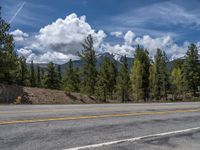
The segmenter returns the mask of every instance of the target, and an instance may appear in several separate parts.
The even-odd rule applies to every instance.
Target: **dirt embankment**
[[[21,104],[19,103],[30,104],[88,104],[99,103],[101,102],[97,100],[93,97],[91,97],[83,95],[76,93],[67,94],[63,91],[58,90],[54,90],[38,88],[25,87],[6,85],[0,85],[0,103],[16,103]]]
[[[23,94],[23,87],[14,85],[8,85],[0,84],[0,103],[12,103],[18,96],[22,96]]]

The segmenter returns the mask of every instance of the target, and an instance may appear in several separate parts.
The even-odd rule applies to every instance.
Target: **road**
[[[0,149],[3,150],[74,150],[82,148],[100,150],[168,150],[172,149],[179,150],[199,150],[200,144],[200,103],[196,102],[194,103],[164,103],[142,104],[115,104],[81,105],[0,105]]]

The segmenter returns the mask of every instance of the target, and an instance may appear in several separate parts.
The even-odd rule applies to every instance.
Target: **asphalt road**
[[[112,104],[90,105],[26,105],[10,106],[2,105],[0,107],[0,150],[60,150],[85,147],[86,149],[109,150],[168,150],[172,149],[181,150],[199,150],[200,144],[200,103],[170,103],[166,104]]]

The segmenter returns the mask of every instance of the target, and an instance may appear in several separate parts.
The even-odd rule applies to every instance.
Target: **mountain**
[[[96,65],[97,69],[99,69],[101,64],[102,64],[105,57],[108,57],[111,61],[115,63],[118,69],[120,68],[120,65],[122,61],[122,56],[117,54],[103,53],[101,54],[97,54],[97,61]],[[183,64],[183,59],[184,61],[185,57],[181,57],[181,58],[176,59],[168,62],[167,66],[170,70],[172,68],[173,64],[177,61],[181,61],[180,63],[182,62]],[[83,62],[80,60],[74,60],[73,63],[74,68],[82,68],[83,66]],[[130,70],[132,63],[134,59],[134,58],[127,57],[129,58],[127,58],[128,62],[128,66],[129,70]],[[67,62],[66,64],[62,64],[61,67],[61,71],[63,74],[66,67],[68,64]],[[36,68],[38,65],[42,68],[44,68],[48,65],[46,64],[34,64]],[[199,57],[200,59],[200,54]]]
[[[99,69],[101,64],[103,63],[105,57],[108,57],[111,61],[115,63],[118,69],[120,68],[120,65],[122,61],[122,56],[118,55],[116,55],[108,53],[104,53],[102,54],[98,54],[97,57],[96,68]],[[82,68],[83,66],[83,62],[80,60],[74,60],[73,63],[74,68]],[[63,74],[66,67],[69,64],[67,63],[60,65],[61,67],[61,71]],[[128,62],[128,64],[129,70],[133,61],[133,58],[127,58]],[[38,65],[39,66],[42,68],[46,68],[47,64],[34,64],[35,69]],[[30,66],[30,64],[27,65]]]
[[[102,53],[104,54],[98,54],[97,56],[97,60],[96,67],[97,69],[101,67],[100,66],[103,62],[105,57],[107,57],[113,62],[116,64],[117,68],[119,68],[122,60],[122,56],[118,56],[116,60],[116,55],[107,53]],[[83,62],[80,60],[77,60],[73,61],[73,64],[74,68],[82,68],[83,66]],[[129,69],[130,69],[133,59],[134,58],[127,58],[128,60]],[[68,63],[61,65],[61,69],[64,70],[65,68],[68,64]]]

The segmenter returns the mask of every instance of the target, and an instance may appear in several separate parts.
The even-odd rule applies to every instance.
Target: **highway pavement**
[[[173,150],[199,150],[200,144],[200,103],[196,102],[192,102],[190,103],[163,103],[141,104],[102,104],[80,105],[0,105],[0,150],[76,150],[80,149],[115,150]]]

